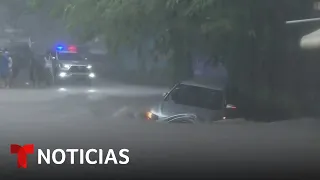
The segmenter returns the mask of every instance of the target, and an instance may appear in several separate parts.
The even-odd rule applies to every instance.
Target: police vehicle
[[[89,85],[91,85],[93,80],[96,76],[92,69],[92,65],[89,63],[88,59],[84,57],[79,53],[77,51],[77,47],[75,46],[70,46],[66,47],[62,46],[58,46],[55,51],[49,51],[46,58],[49,59],[49,62],[52,62],[52,71],[53,77],[55,84],[61,84],[65,82],[69,82],[80,81],[86,82]]]

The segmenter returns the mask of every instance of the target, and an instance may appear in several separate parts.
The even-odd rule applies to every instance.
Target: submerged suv
[[[218,85],[203,82],[191,81],[186,81],[177,84],[167,93],[165,93],[162,101],[148,112],[147,113],[147,118],[158,121],[162,121],[171,117],[179,115],[185,115],[187,114],[194,115],[200,120],[204,122],[209,122],[217,120],[221,120],[225,118],[227,109],[235,109],[236,107],[230,104],[226,104],[226,97],[225,93],[224,88]]]

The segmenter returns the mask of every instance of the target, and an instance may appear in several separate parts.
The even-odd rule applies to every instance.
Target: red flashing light
[[[69,46],[68,49],[68,51],[73,52],[77,52],[77,47],[75,46]]]

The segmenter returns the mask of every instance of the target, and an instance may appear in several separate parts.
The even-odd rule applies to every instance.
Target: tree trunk
[[[143,53],[142,50],[143,46],[142,48],[142,44],[139,44],[137,47],[136,52],[137,50],[137,55],[139,66],[139,74],[144,75],[146,72],[146,58],[145,58]]]
[[[174,54],[171,61],[172,61],[173,69],[173,82],[175,83],[192,78],[193,74],[192,62],[192,58],[190,53],[186,39],[180,32],[171,31],[172,34],[171,37],[174,37],[173,42]]]

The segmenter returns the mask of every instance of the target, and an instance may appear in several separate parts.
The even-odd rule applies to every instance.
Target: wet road
[[[297,173],[307,168],[311,170],[315,164],[320,164],[320,146],[319,121],[310,119],[273,123],[257,123],[240,120],[224,121],[207,126],[157,124],[144,121],[134,116],[135,112],[140,112],[160,100],[162,93],[168,91],[166,89],[118,84],[109,82],[94,88],[72,87],[50,89],[0,90],[0,97],[0,168],[1,166],[0,177],[9,178],[16,176],[21,177],[26,174],[31,175],[38,175],[44,172],[64,178],[68,173],[61,174],[57,173],[60,169],[69,172],[70,176],[79,176],[87,173],[96,175],[100,173],[110,176],[121,176],[130,173],[144,175],[154,171],[162,175],[171,176],[168,172],[178,172],[185,175],[201,170],[201,175],[205,176],[212,172],[225,173],[226,169],[234,171],[234,176],[238,177],[247,175],[253,171],[257,173],[261,172],[268,173],[274,169],[278,170],[282,169]],[[126,148],[130,150],[130,165],[126,166],[109,167],[105,165],[91,166],[70,165],[54,166],[50,169],[46,166],[36,164],[36,156],[29,155],[29,168],[25,171],[16,168],[16,158],[8,152],[11,143],[23,144],[34,143],[37,148],[45,149],[50,148],[92,148],[117,149]],[[78,170],[76,174],[71,174],[74,170]]]

